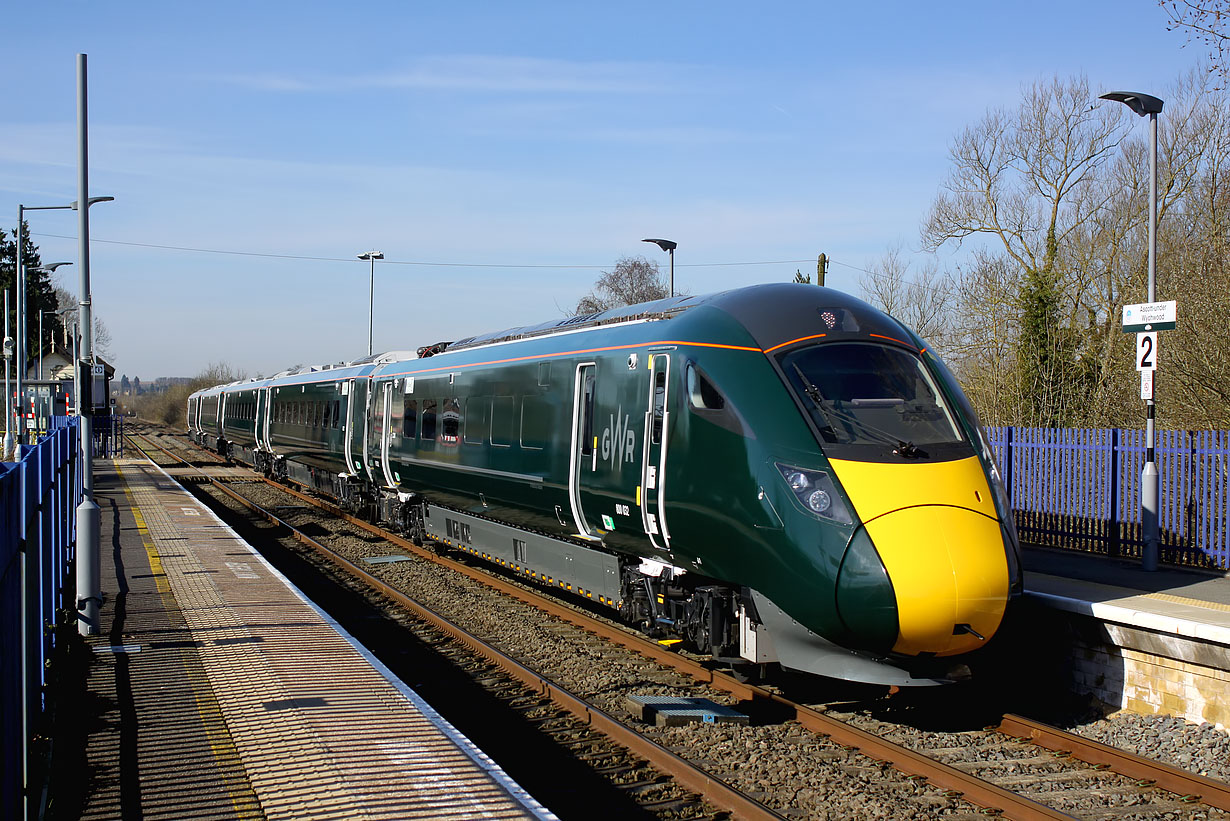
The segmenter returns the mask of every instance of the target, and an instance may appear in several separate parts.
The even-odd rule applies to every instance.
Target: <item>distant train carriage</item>
[[[768,284],[702,297],[681,297],[431,346],[418,358],[394,352],[343,368],[300,372],[198,392],[188,403],[193,434],[244,461],[334,496],[345,505],[419,537],[426,535],[613,608],[653,635],[683,638],[692,648],[738,664],[777,663],[795,670],[881,684],[930,684],[950,679],[962,655],[984,645],[998,629],[1009,599],[1021,590],[1017,539],[1001,482],[974,413],[949,372],[912,332],[867,304],[827,288]],[[218,404],[235,409],[217,422]]]

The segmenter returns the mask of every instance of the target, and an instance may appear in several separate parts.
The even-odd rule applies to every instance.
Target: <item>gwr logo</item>
[[[620,406],[616,415],[609,416],[609,424],[603,431],[601,439],[601,456],[604,461],[610,461],[612,469],[619,471],[625,462],[634,463],[635,434],[630,425],[630,416],[622,414],[622,406]]]

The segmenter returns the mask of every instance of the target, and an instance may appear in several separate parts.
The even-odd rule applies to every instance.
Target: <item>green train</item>
[[[330,495],[342,505],[419,539],[429,538],[613,610],[652,635],[739,666],[772,664],[817,675],[885,685],[935,685],[962,675],[962,657],[991,640],[1021,585],[1018,538],[993,456],[973,410],[950,372],[913,332],[882,312],[839,291],[806,285],[776,284],[663,300],[498,332],[329,367],[315,367],[198,391],[188,401],[189,432],[196,441],[268,474]]]

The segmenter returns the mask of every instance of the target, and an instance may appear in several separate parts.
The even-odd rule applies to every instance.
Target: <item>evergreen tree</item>
[[[59,315],[50,314],[43,317],[42,338],[39,338],[39,316],[42,311],[55,312],[58,307],[50,275],[40,269],[42,262],[37,246],[31,241],[28,224],[22,223],[22,263],[26,270],[26,308],[27,326],[25,330],[26,353],[29,360],[36,360],[40,348],[50,349],[52,340],[63,333]],[[16,230],[8,235],[0,228],[0,286],[10,292],[10,333],[16,335],[17,300],[16,295]]]

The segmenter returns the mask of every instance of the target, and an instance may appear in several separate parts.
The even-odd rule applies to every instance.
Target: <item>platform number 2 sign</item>
[[[1136,370],[1141,371],[1152,371],[1157,369],[1157,355],[1158,333],[1154,331],[1137,333],[1136,358]]]

